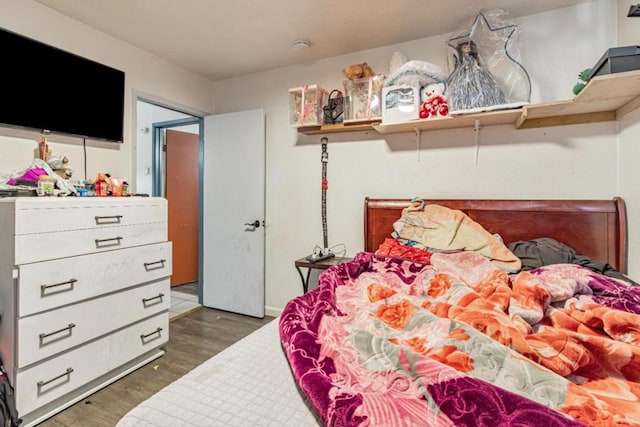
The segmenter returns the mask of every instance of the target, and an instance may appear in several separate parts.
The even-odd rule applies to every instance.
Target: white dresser
[[[0,199],[0,355],[15,389],[16,405],[25,426],[37,423],[163,354],[161,347],[168,339],[168,312],[170,301],[171,243],[167,241],[167,200],[162,198],[126,197],[87,198],[83,197],[45,198],[24,197]]]

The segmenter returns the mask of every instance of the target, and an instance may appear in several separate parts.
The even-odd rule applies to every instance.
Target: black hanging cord
[[[328,139],[324,136],[321,140],[322,152],[321,156],[322,168],[322,179],[321,183],[322,193],[321,214],[322,218],[323,244],[323,248],[318,248],[318,244],[314,249],[314,253],[307,258],[307,260],[313,263],[319,262],[326,259],[334,257],[336,255],[329,249],[328,242],[327,220],[326,203],[326,193],[328,188],[327,173],[328,154],[327,149],[327,145]]]
[[[328,188],[327,173],[328,154],[327,149],[327,144],[328,140],[325,136],[321,139],[322,149],[321,161],[322,163],[322,212],[323,244],[324,242],[323,253],[328,251],[328,237],[327,224],[326,201],[326,193]]]

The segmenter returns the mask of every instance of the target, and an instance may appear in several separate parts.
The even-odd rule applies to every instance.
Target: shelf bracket
[[[421,141],[421,130],[414,126],[414,131],[416,135],[416,140],[417,154],[418,162],[420,161]]]
[[[475,164],[477,167],[479,154],[480,130],[481,128],[480,123],[478,119],[476,119],[474,123],[474,131],[475,153]]]

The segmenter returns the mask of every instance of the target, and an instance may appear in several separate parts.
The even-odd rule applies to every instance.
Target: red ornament
[[[322,189],[328,189],[328,180],[324,179],[322,181],[322,186],[321,184]]]

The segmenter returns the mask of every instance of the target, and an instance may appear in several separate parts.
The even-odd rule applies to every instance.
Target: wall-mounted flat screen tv
[[[116,69],[0,28],[0,125],[19,127],[108,141],[123,142],[124,97],[125,73]]]

